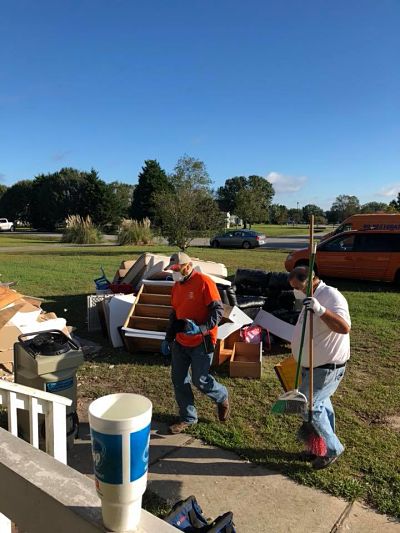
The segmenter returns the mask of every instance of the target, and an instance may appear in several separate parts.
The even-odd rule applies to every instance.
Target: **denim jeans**
[[[335,433],[335,413],[330,398],[334,394],[344,375],[345,371],[345,367],[333,369],[325,369],[316,367],[314,370],[313,413],[312,424],[319,435],[325,439],[327,447],[327,456],[338,456],[344,451],[344,447],[338,438]],[[299,389],[309,400],[309,368],[302,368],[302,382]],[[308,415],[304,415],[304,419],[308,421]]]
[[[209,373],[210,368],[213,357],[213,352],[207,353],[203,343],[195,347],[185,347],[174,341],[171,348],[172,356],[171,376],[181,420],[191,424],[197,422],[197,413],[194,403],[194,398],[191,386],[191,383],[216,403],[221,403],[228,398],[228,393],[226,387],[217,382]],[[191,375],[188,371],[191,366]]]

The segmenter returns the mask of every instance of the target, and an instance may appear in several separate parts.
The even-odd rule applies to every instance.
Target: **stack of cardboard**
[[[135,290],[139,289],[143,280],[165,280],[169,274],[163,270],[170,263],[170,256],[167,256],[158,254],[144,253],[135,261],[123,261],[116,273],[113,280],[114,283],[123,284],[131,284]],[[224,264],[210,261],[203,261],[192,257],[192,261],[195,269],[208,275],[217,283],[224,285],[230,285],[229,281],[224,279],[227,275],[227,270]]]
[[[0,288],[0,364],[8,370],[12,371],[13,353],[13,349],[14,343],[18,341],[18,335],[53,329],[61,330],[69,336],[65,318],[59,318],[53,313],[44,313],[40,306],[42,300],[28,296],[24,296],[16,291],[8,287],[2,286]]]

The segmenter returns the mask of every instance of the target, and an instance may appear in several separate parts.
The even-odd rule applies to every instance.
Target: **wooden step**
[[[144,304],[159,305],[170,306],[171,304],[171,299],[170,295],[166,294],[154,294],[143,292],[142,291],[138,299],[137,303]]]
[[[145,317],[162,318],[166,318],[168,319],[170,315],[172,310],[172,306],[160,305],[153,305],[138,303],[135,307],[135,315]]]
[[[167,328],[169,320],[165,318],[160,318],[146,317],[133,315],[129,319],[126,327],[130,328],[134,328],[153,331],[158,331],[165,332]]]
[[[173,285],[168,285],[148,284],[143,284],[143,293],[154,294],[159,294],[170,295],[172,290]]]

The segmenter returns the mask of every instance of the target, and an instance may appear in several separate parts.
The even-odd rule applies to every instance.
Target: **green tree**
[[[110,193],[108,185],[100,179],[97,172],[93,169],[88,173],[71,168],[63,168],[59,171],[51,174],[37,176],[33,181],[31,201],[29,208],[29,218],[33,227],[49,230],[55,230],[58,225],[62,224],[69,215],[79,215],[84,218],[89,215],[94,223],[99,226],[115,223],[116,202],[114,197]]]
[[[31,202],[33,182],[30,180],[21,180],[6,189],[6,190],[0,199],[0,211],[1,215],[13,221],[19,221],[23,223],[29,223],[29,207]]]
[[[393,200],[389,203],[389,207],[394,210],[396,211],[400,211],[400,192],[399,192],[397,197],[398,198]]]
[[[249,224],[260,222],[266,222],[268,218],[268,210],[274,195],[274,190],[272,184],[266,179],[260,176],[252,175],[247,178],[242,176],[233,178],[227,180],[224,187],[220,187],[217,192],[217,196],[218,202],[221,208],[233,214],[240,216],[243,220],[245,228]]]
[[[303,221],[303,216],[302,209],[290,208],[292,209],[288,209],[288,222],[294,224],[298,224]]]
[[[7,186],[2,184],[0,184],[0,200],[2,196],[3,196],[7,189]]]
[[[337,212],[337,221],[341,222],[350,216],[359,212],[360,210],[360,205],[359,200],[356,196],[344,195],[339,195],[335,200],[331,207],[331,211]]]
[[[324,224],[326,223],[326,219],[324,211],[319,207],[313,204],[308,204],[302,208],[302,219],[307,222],[311,221],[310,220],[311,215],[314,215],[314,220],[316,224]]]
[[[269,222],[272,224],[286,224],[288,220],[288,210],[286,206],[281,204],[272,204],[269,209]]]
[[[130,210],[132,202],[135,187],[136,186],[116,181],[114,181],[108,184],[109,194],[114,197],[115,201],[116,213],[118,219],[127,218],[130,216]]]
[[[149,218],[153,223],[156,217],[154,194],[156,193],[160,193],[167,190],[171,190],[171,185],[165,172],[156,160],[146,160],[144,165],[138,178],[138,183],[134,190],[130,213],[131,218],[138,220]]]
[[[162,235],[168,239],[169,244],[177,246],[184,251],[196,236],[202,236],[223,228],[224,224],[224,216],[219,210],[210,188],[211,182],[204,163],[189,156],[184,156],[178,161],[173,174],[169,177],[170,187],[154,194],[155,207],[157,211],[157,218],[161,227]]]
[[[377,202],[373,201],[362,205],[360,209],[360,213],[369,213],[386,212],[388,208],[388,204],[381,202]]]
[[[245,188],[247,183],[247,178],[243,176],[235,177],[226,180],[224,186],[218,188],[217,193],[217,198],[219,206],[222,211],[229,212],[232,214],[234,213],[236,207],[236,203],[237,195],[239,191]]]

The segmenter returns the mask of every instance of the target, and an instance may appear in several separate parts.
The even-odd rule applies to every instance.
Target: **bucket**
[[[105,396],[93,401],[89,406],[89,419],[91,434],[96,490],[102,502],[102,513],[104,525],[112,531],[124,531],[136,529],[140,521],[142,495],[146,491],[152,407],[151,401],[145,397],[140,395],[127,393],[119,393]]]

